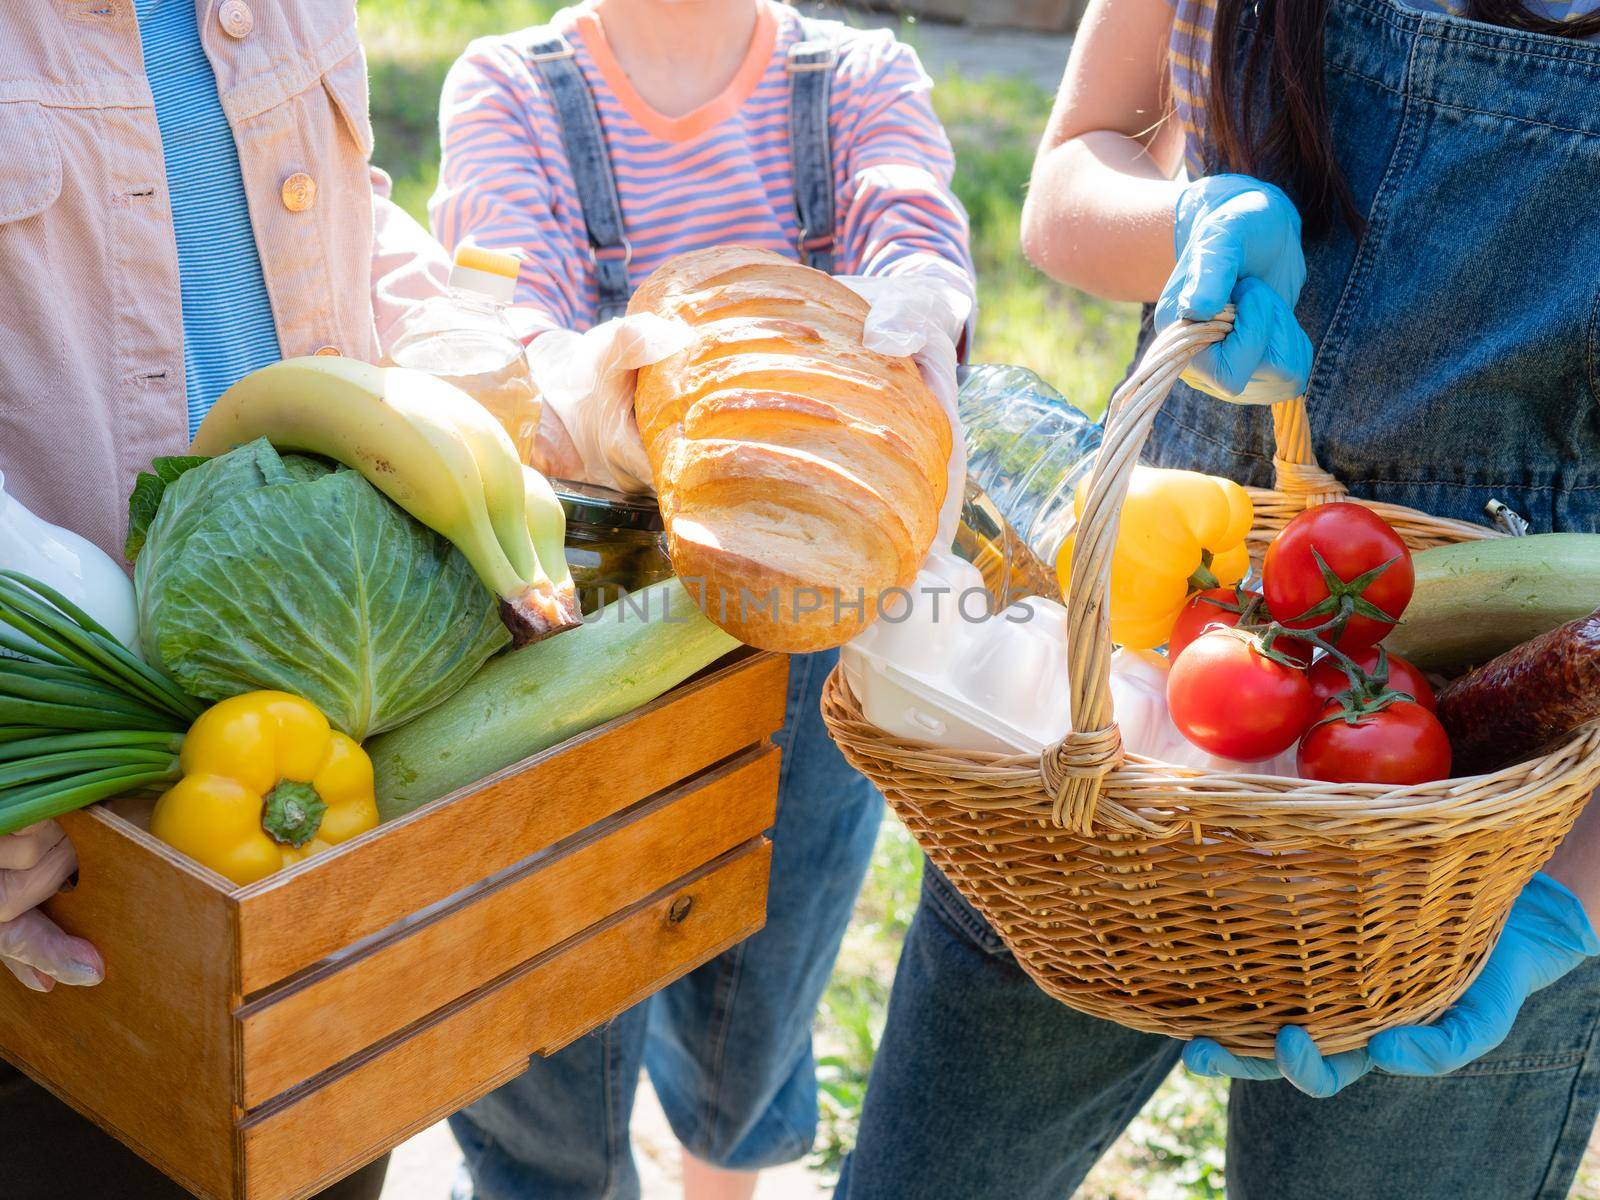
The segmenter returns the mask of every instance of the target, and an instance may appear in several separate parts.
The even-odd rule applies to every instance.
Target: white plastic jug
[[[108,555],[78,534],[43,521],[6,493],[4,475],[0,472],[0,568],[20,572],[55,589],[94,618],[135,654],[139,654],[137,611],[133,588],[128,576]],[[0,626],[0,631],[31,646],[29,641],[6,626]],[[0,646],[0,656],[15,656]]]

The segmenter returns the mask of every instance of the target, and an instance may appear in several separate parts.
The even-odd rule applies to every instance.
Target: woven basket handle
[[[1111,398],[1105,434],[1076,531],[1068,598],[1068,650],[1072,729],[1060,743],[1044,752],[1041,764],[1047,788],[1056,796],[1052,817],[1056,824],[1087,835],[1097,824],[1114,832],[1150,832],[1162,827],[1116,804],[1100,804],[1102,778],[1122,761],[1122,747],[1112,708],[1109,673],[1112,650],[1109,616],[1110,574],[1120,512],[1134,468],[1148,438],[1155,415],[1191,359],[1207,346],[1222,340],[1233,327],[1232,307],[1207,322],[1177,321],[1155,337],[1138,365]],[[1282,491],[1305,495],[1309,504],[1342,497],[1345,489],[1315,462],[1303,398],[1273,405],[1276,485]]]

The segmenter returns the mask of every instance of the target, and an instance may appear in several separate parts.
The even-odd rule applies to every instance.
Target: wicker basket
[[[826,724],[850,761],[877,784],[924,850],[997,930],[1024,968],[1046,992],[1076,1009],[1138,1029],[1182,1038],[1209,1035],[1236,1052],[1269,1055],[1279,1026],[1301,1024],[1327,1054],[1361,1045],[1382,1028],[1431,1020],[1469,985],[1519,891],[1565,836],[1600,779],[1600,730],[1586,730],[1545,756],[1496,773],[1398,789],[1207,772],[1124,754],[1110,705],[1107,602],[1118,509],[1155,414],[1190,357],[1228,331],[1227,317],[1209,323],[1180,323],[1161,334],[1116,396],[1078,533],[1068,607],[1073,732],[1039,757],[960,752],[890,737],[867,722],[841,674],[835,670],[822,702]],[[1257,553],[1293,515],[1346,493],[1313,459],[1304,405],[1299,400],[1275,407],[1277,490],[1254,490]],[[1372,503],[1414,549],[1496,535],[1488,528]]]

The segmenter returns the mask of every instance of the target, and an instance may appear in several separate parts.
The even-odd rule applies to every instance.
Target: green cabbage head
[[[264,438],[215,458],[163,459],[141,476],[130,502],[129,557],[134,560],[142,645],[148,660],[197,697],[215,700],[257,689],[280,689],[315,703],[335,727],[358,740],[402,724],[453,694],[509,639],[493,598],[454,546],[404,513],[356,472],[304,457],[280,456]]]

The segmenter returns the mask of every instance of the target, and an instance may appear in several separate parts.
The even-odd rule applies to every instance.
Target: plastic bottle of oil
[[[456,251],[448,295],[430,299],[413,315],[389,354],[395,365],[427,372],[460,387],[496,417],[509,433],[523,462],[529,462],[540,418],[540,401],[528,369],[525,350],[504,312],[512,299],[520,263],[516,256],[464,244]]]
[[[968,477],[979,485],[1006,520],[1043,561],[1052,563],[1071,525],[1073,490],[1091,470],[1103,429],[1030,369],[1006,365],[974,366],[962,383],[957,403],[968,446]]]
[[[968,488],[954,551],[979,567],[991,592],[1005,604],[1028,594],[1060,599],[1054,564],[1072,523],[1073,488],[1091,470],[1102,429],[1035,373],[1019,366],[981,365],[966,372],[959,391],[958,407],[968,446]]]

